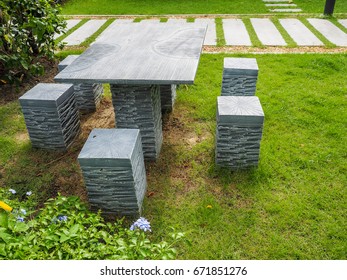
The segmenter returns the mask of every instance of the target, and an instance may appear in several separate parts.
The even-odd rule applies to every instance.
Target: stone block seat
[[[255,95],[257,79],[258,77],[258,67],[256,59],[252,58],[224,58],[224,63],[221,96],[251,96]]]
[[[102,84],[98,83],[74,83],[75,96],[77,107],[81,112],[92,112],[96,111],[96,109],[102,97],[103,92],[103,88]],[[63,60],[58,64],[58,71],[60,72],[68,66],[80,56],[78,55],[69,55]]]
[[[67,149],[71,144],[80,131],[80,121],[73,94],[74,90],[72,84],[64,84],[40,83],[25,93],[19,100],[25,120],[26,125],[30,138],[33,147],[47,149]]]
[[[138,216],[141,212],[142,206],[147,184],[140,132],[138,129],[120,129],[93,129],[79,155],[78,159],[82,172],[87,190],[89,201],[92,209],[97,210],[101,209],[104,214],[114,214],[120,216]]]
[[[219,96],[217,99],[217,118],[216,141],[216,164],[220,166],[227,167],[233,170],[242,169],[257,166],[258,164],[260,148],[260,143],[262,136],[262,131],[264,119],[264,114],[258,97],[254,96]]]

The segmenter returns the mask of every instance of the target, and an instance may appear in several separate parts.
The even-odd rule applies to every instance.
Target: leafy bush
[[[43,67],[40,63],[40,59],[44,58],[52,59],[56,45],[53,34],[62,32],[66,25],[64,19],[58,16],[60,9],[52,0],[0,0],[0,79],[2,83],[19,83],[27,73],[35,75],[43,73]]]
[[[37,260],[48,259],[117,259],[130,260],[147,259],[175,259],[176,251],[172,246],[183,237],[183,233],[174,233],[170,235],[171,242],[162,241],[158,243],[154,243],[148,238],[148,234],[137,227],[132,230],[128,227],[124,227],[124,221],[120,220],[114,223],[105,222],[99,213],[91,213],[78,197],[69,197],[59,196],[54,199],[49,199],[41,211],[37,213],[25,210],[25,206],[32,205],[31,196],[21,202],[15,199],[16,194],[11,195],[8,199],[4,199],[6,192],[0,189],[0,198],[15,209],[11,212],[0,209],[0,259],[33,259]],[[150,230],[148,221],[145,225]]]

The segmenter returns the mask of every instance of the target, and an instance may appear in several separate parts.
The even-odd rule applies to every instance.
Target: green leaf
[[[1,211],[0,214],[0,227],[2,227],[7,228],[8,226],[8,215],[5,211]]]
[[[21,233],[22,232],[26,232],[29,228],[29,227],[26,223],[22,222],[19,222],[15,223],[15,224],[12,230],[13,230],[13,232]]]
[[[6,257],[7,256],[6,249],[6,245],[5,244],[1,244],[0,242],[0,255]]]
[[[13,237],[9,234],[4,232],[0,232],[0,239],[2,239],[5,243],[9,244],[11,242],[12,238]]]
[[[61,234],[60,241],[62,243],[70,239],[70,237],[64,234]]]
[[[70,235],[72,235],[76,234],[80,227],[80,225],[78,224],[76,224],[72,226],[69,231],[70,231]]]

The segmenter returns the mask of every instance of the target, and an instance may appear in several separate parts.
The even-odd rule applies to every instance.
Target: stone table
[[[161,148],[162,140],[161,106],[160,101],[160,85],[181,84],[193,84],[206,32],[206,26],[198,26],[187,23],[178,24],[162,23],[138,23],[118,24],[115,20],[98,38],[91,46],[72,63],[55,77],[55,82],[72,83],[107,83],[111,84],[112,99],[115,110],[117,128],[140,128],[145,159],[157,159]]]

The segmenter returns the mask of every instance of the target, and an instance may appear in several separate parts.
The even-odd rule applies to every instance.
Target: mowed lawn
[[[194,86],[180,86],[174,112],[164,118],[164,142],[159,161],[146,164],[148,186],[143,215],[152,223],[151,239],[160,240],[168,234],[170,226],[186,233],[189,242],[178,244],[179,259],[347,259],[347,148],[347,98],[347,54],[314,54],[248,55],[243,57],[256,57],[260,69],[256,94],[260,99],[265,115],[265,120],[261,145],[259,167],[250,170],[234,172],[215,166],[216,99],[220,93],[223,59],[231,54],[202,54]],[[60,191],[65,195],[78,193],[85,188],[76,158],[84,142],[74,145],[67,155],[32,149],[26,133],[25,124],[19,105],[17,101],[0,106],[0,171],[0,185],[18,190],[28,188],[38,194],[39,203]],[[83,118],[102,118],[101,127],[110,127],[107,117],[100,109],[95,114]],[[103,103],[111,106],[109,94]]]
[[[149,15],[172,14],[261,14],[270,13],[262,0],[193,0],[189,1],[177,0],[164,0],[160,1],[156,0],[105,0],[68,0],[63,6],[63,14],[70,15],[78,15],[82,14],[97,15]],[[304,13],[318,13],[322,14],[324,10],[325,0],[296,0],[291,1],[296,4],[302,9]],[[343,0],[336,0],[335,13],[347,13],[347,1]]]

